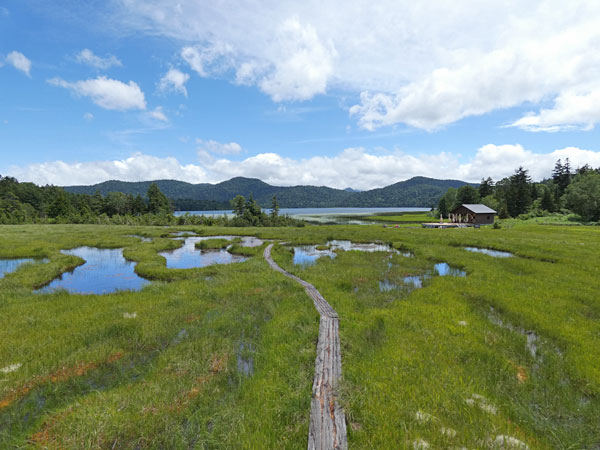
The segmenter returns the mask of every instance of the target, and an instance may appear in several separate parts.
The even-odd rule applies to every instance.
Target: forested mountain
[[[394,207],[398,206],[417,207],[429,207],[435,205],[448,188],[457,188],[468,183],[456,180],[440,180],[422,177],[417,177],[382,188],[365,191],[355,191],[336,189],[323,186],[295,186],[289,187],[273,186],[257,179],[237,177],[217,184],[193,184],[172,180],[163,180],[140,182],[109,181],[89,186],[70,186],[65,188],[68,192],[92,195],[97,191],[104,195],[114,191],[134,195],[144,195],[151,183],[156,183],[160,189],[172,202],[176,209],[189,210],[230,209],[229,203],[237,194],[248,198],[251,194],[258,204],[268,208],[273,196],[277,197],[280,206],[285,208],[300,207]]]

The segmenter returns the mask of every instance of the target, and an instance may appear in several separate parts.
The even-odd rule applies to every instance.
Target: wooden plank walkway
[[[271,258],[272,243],[264,251],[264,257],[271,268],[294,280],[303,286],[308,296],[312,298],[314,304],[320,315],[320,321],[315,370],[312,392],[310,420],[308,442],[308,450],[344,450],[348,449],[345,415],[336,398],[336,385],[341,377],[341,356],[339,334],[339,319],[336,312],[313,285],[289,273],[277,265]]]

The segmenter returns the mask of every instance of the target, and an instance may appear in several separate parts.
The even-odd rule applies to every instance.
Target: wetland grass
[[[183,243],[167,236],[178,227],[60,226],[0,226],[0,258],[49,258],[47,264],[27,264],[0,280],[0,370],[0,399],[0,448],[305,448],[319,316],[301,287],[270,269],[261,256],[263,247],[233,247],[250,258],[243,263],[190,269],[167,269],[160,252],[179,248]],[[315,285],[340,316],[343,381],[339,391],[348,422],[350,448],[528,448],[596,448],[600,443],[600,336],[596,328],[600,314],[600,230],[592,227],[517,225],[500,229],[431,230],[374,226],[308,226],[304,228],[185,228],[195,235],[243,235],[285,241],[291,245],[322,245],[334,239],[359,243],[384,242],[414,257],[392,252],[338,251],[336,258],[320,258],[311,266],[294,265],[290,248],[276,244],[272,254],[278,265]],[[137,263],[134,271],[153,282],[139,291],[83,296],[60,291],[50,294],[34,294],[31,290],[84,261],[59,250],[78,247],[123,248],[124,258]],[[431,277],[420,290],[379,290],[383,277],[400,284],[405,277],[422,276],[442,262],[466,272],[466,277]],[[465,251],[464,247],[502,249],[515,255],[504,259]],[[536,333],[536,351],[531,353],[527,331]],[[143,243],[132,234],[153,238]]]

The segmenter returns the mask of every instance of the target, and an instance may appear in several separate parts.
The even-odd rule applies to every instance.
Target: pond
[[[376,252],[388,252],[400,254],[406,257],[410,257],[413,255],[409,252],[400,252],[388,244],[378,243],[354,243],[348,240],[332,240],[323,245],[309,245],[297,246],[293,248],[294,252],[293,260],[294,264],[308,266],[314,264],[319,257],[326,256],[332,258],[336,257],[336,251],[353,251]]]
[[[507,258],[515,256],[513,254],[509,252],[489,249],[485,248],[471,247],[465,247],[465,250],[471,252],[482,253],[493,257],[500,258]]]
[[[28,263],[45,263],[49,261],[47,259],[35,258],[22,258],[18,259],[0,259],[0,279],[4,277],[8,273],[15,272],[21,265]]]
[[[70,250],[61,250],[62,254],[78,256],[86,261],[83,265],[76,267],[73,271],[65,273],[52,281],[47,285],[36,291],[42,293],[52,292],[60,289],[64,289],[72,293],[85,294],[105,294],[123,290],[139,290],[150,282],[137,275],[134,271],[135,263],[127,260],[123,257],[123,249],[103,249],[91,247],[80,247]]]
[[[133,234],[131,235],[127,235],[127,237],[131,237],[140,239],[142,243],[152,242],[152,238],[147,237],[139,235]]]
[[[238,255],[234,255],[228,252],[227,249],[220,249],[200,250],[195,247],[196,243],[204,240],[215,239],[224,239],[231,240],[236,236],[210,236],[202,237],[194,236],[196,237],[176,238],[185,240],[183,246],[177,249],[158,253],[166,259],[166,267],[171,268],[184,269],[204,267],[215,264],[228,264],[246,261],[248,258]]]
[[[386,278],[383,281],[379,281],[379,288],[380,292],[387,292],[398,289],[403,290],[408,290],[410,291],[415,289],[422,288],[425,281],[428,280],[434,276],[443,276],[464,277],[466,276],[466,272],[450,265],[444,262],[435,264],[433,270],[428,271],[422,275],[407,276],[402,278],[402,283],[400,284],[395,283]]]

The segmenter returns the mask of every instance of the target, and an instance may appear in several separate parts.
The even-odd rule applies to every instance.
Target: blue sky
[[[127,0],[85,3],[66,0],[4,0],[0,5],[0,174],[43,184],[90,184],[110,179],[137,180],[172,178],[192,182],[219,182],[235,176],[255,177],[277,185],[309,184],[367,189],[386,185],[418,175],[476,181],[485,176],[497,179],[509,175],[521,164],[537,179],[548,176],[557,159],[569,157],[574,165],[600,166],[599,132],[600,110],[600,4],[592,1],[532,1],[524,11],[520,1],[443,1],[425,6],[406,1],[283,2],[266,0],[259,5],[250,1],[210,2],[205,1]]]

